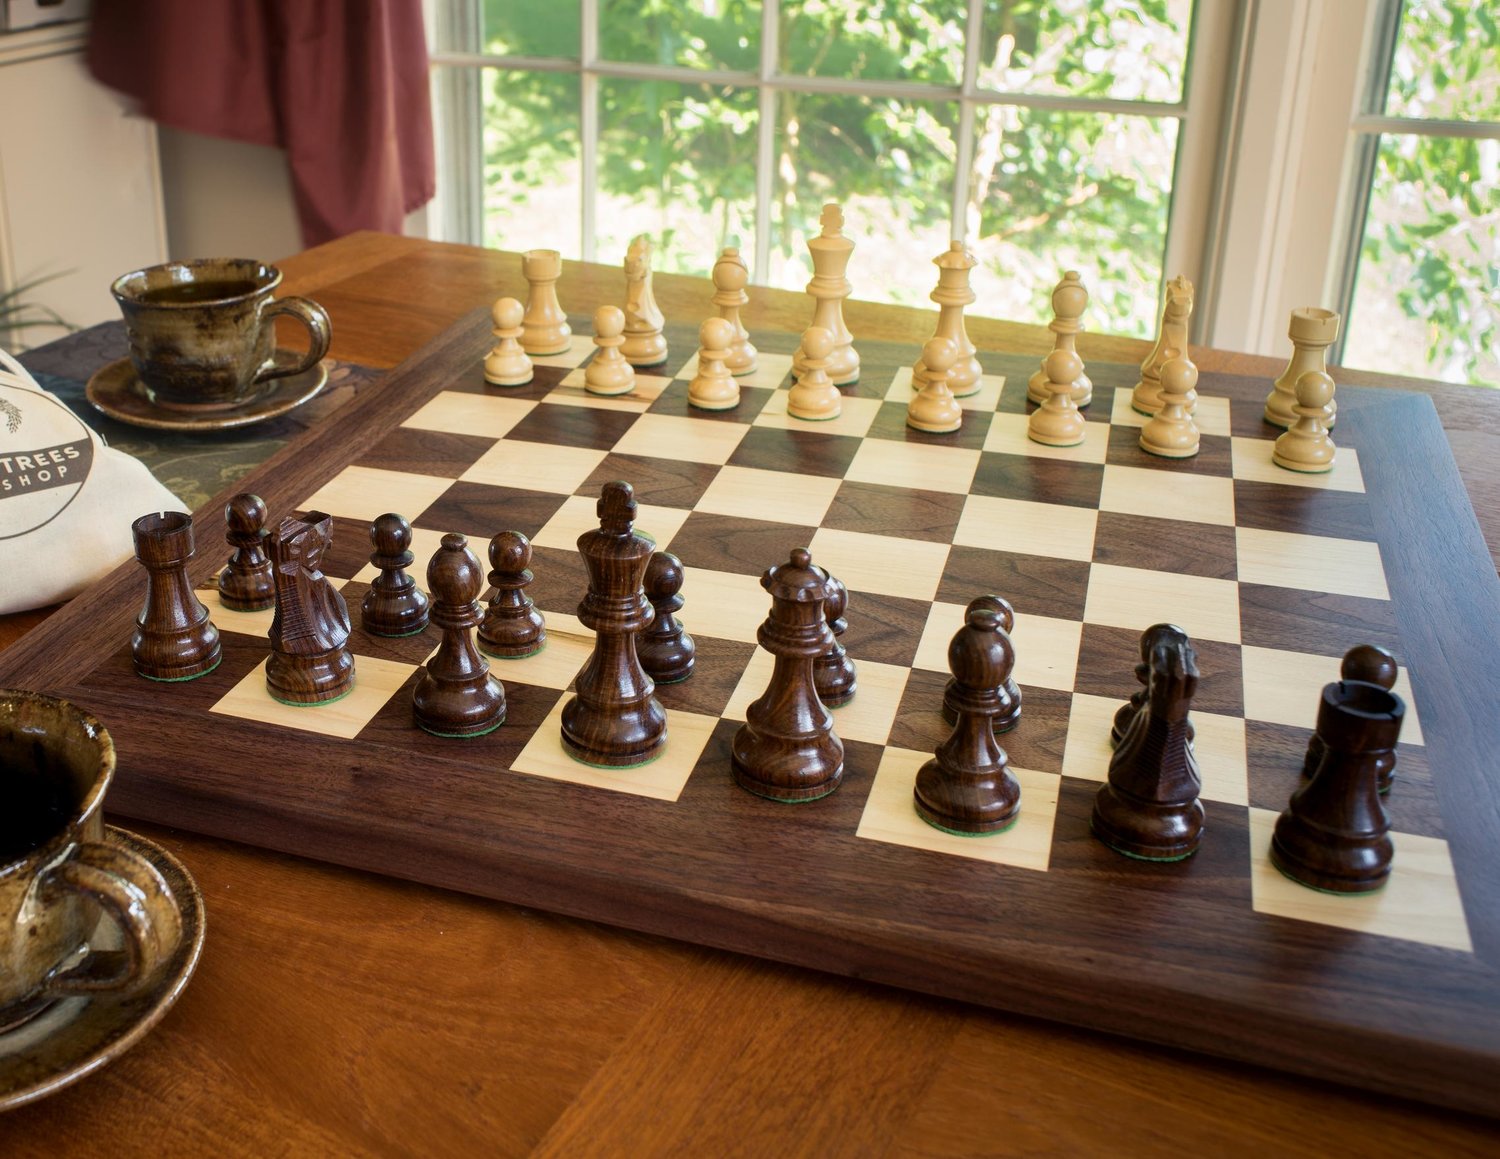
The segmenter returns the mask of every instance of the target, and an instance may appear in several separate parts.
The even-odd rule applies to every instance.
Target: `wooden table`
[[[0,1117],[0,1153],[21,1156],[94,1152],[106,1138],[117,1155],[656,1153],[932,1154],[1237,1152],[1409,1154],[1491,1149],[1500,1143],[1500,1125],[1244,1067],[494,903],[148,826],[135,826],[179,855],[205,890],[210,936],[197,976],[177,1007],[144,1043],[104,1072],[51,1099]],[[363,233],[284,261],[285,292],[314,295],[335,317],[334,356],[374,366],[392,366],[475,307],[523,289],[517,255]],[[1446,387],[1431,389],[1493,555],[1500,557],[1500,394]],[[929,312],[851,302],[845,312],[852,329],[917,344],[931,333]],[[621,296],[619,268],[565,264],[563,301],[577,311]],[[1046,353],[1052,336],[1042,327],[971,318],[970,335],[983,348]],[[809,314],[804,294],[758,291],[744,318],[752,328],[796,329]],[[702,279],[658,275],[656,297],[670,318],[701,315],[708,291]],[[1144,342],[1087,334],[1079,344],[1086,359],[1138,362]],[[1197,350],[1202,367],[1274,377],[1276,360]],[[9,643],[46,614],[0,620],[0,643]]]

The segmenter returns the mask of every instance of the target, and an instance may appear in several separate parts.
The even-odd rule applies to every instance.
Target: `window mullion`
[[[581,249],[582,259],[588,263],[596,260],[597,155],[599,138],[599,103],[597,67],[599,44],[599,0],[580,0],[580,103]]]
[[[768,285],[770,265],[772,203],[774,195],[776,129],[778,124],[777,94],[772,82],[775,78],[779,53],[780,0],[763,0],[758,94],[757,159],[755,202],[755,235],[751,275],[755,285]]]
[[[977,79],[984,0],[968,0],[965,29],[965,53],[960,95],[960,113],[954,171],[950,232],[953,239],[966,240],[968,235],[967,214],[973,163],[975,131]]]

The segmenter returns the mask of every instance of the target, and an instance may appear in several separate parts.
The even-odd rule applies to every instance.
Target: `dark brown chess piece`
[[[918,772],[914,790],[915,809],[924,821],[940,829],[961,834],[987,834],[1002,831],[1014,822],[1020,811],[1020,786],[1009,770],[1007,754],[995,739],[992,721],[1007,708],[1002,689],[1014,666],[1014,650],[998,615],[992,608],[970,605],[965,624],[949,643],[948,660],[953,677],[945,690],[944,702],[955,718],[954,730]]]
[[[814,565],[806,548],[792,550],[788,563],[768,569],[760,583],[772,596],[770,615],[757,632],[758,641],[774,658],[774,669],[765,693],[748,707],[745,720],[732,741],[732,771],[737,783],[752,793],[787,803],[814,800],[835,791],[844,773],[844,747],[835,732],[832,715],[817,696],[813,672],[814,660],[828,650],[831,636],[823,610],[828,574]]]
[[[1176,861],[1190,856],[1199,846],[1205,816],[1199,797],[1201,785],[1196,759],[1187,735],[1187,717],[1198,680],[1195,651],[1187,640],[1167,635],[1157,641],[1150,655],[1146,702],[1136,714],[1111,761],[1107,781],[1096,796],[1091,822],[1094,834],[1111,848],[1130,857],[1155,861]]]
[[[637,506],[630,485],[621,481],[605,484],[596,508],[602,526],[581,535],[577,543],[589,574],[589,589],[579,608],[579,619],[596,633],[595,650],[575,681],[575,694],[562,711],[562,741],[572,756],[584,763],[604,767],[628,767],[644,763],[658,756],[667,739],[667,716],[654,695],[654,683],[642,668],[636,650],[636,636],[654,621],[654,612],[641,587],[654,544],[632,529]]]
[[[529,539],[519,531],[503,531],[492,537],[487,551],[491,567],[487,580],[494,590],[478,631],[478,646],[485,654],[501,658],[521,658],[540,652],[546,643],[545,619],[524,590],[535,578],[529,566],[533,554]]]
[[[1003,733],[1014,729],[1019,721],[1022,709],[1022,692],[1011,674],[1013,664],[1007,668],[1005,679],[1000,689],[1001,709],[991,723],[994,733]],[[1010,602],[997,595],[987,594],[972,599],[966,609],[966,613],[981,609],[992,611],[998,618],[1000,629],[1008,637],[1014,630],[1014,611]],[[956,723],[956,714],[949,701],[947,694],[955,682],[950,678],[945,688],[942,710],[943,719],[950,725]]]
[[[1406,706],[1398,695],[1373,683],[1345,679],[1324,686],[1317,721],[1317,733],[1323,744],[1322,756],[1311,778],[1293,792],[1287,809],[1277,818],[1270,850],[1270,861],[1286,876],[1312,888],[1337,893],[1365,893],[1380,888],[1389,877],[1393,853],[1388,820],[1377,788],[1382,757],[1395,749]]]
[[[828,579],[828,593],[824,601],[824,613],[831,635],[831,646],[814,661],[814,678],[817,694],[826,707],[832,708],[847,704],[857,692],[857,673],[855,663],[848,655],[839,638],[849,628],[845,613],[847,606],[847,587],[830,573]]]
[[[1340,674],[1342,680],[1355,680],[1374,684],[1387,690],[1393,689],[1398,673],[1398,665],[1393,655],[1387,650],[1376,645],[1364,644],[1350,649],[1343,658]],[[1394,779],[1397,757],[1394,747],[1388,751],[1377,756],[1377,791],[1383,795],[1389,792]],[[1316,770],[1325,751],[1322,739],[1315,730],[1310,739],[1302,772],[1304,778],[1311,777]]]
[[[369,533],[373,550],[369,562],[379,570],[361,604],[361,625],[368,634],[384,637],[403,637],[416,634],[424,630],[429,620],[429,599],[406,570],[416,559],[411,549],[413,535],[409,521],[395,513],[384,513],[372,522]]]
[[[132,660],[137,674],[158,681],[184,681],[209,673],[219,664],[222,655],[219,637],[208,610],[196,596],[186,569],[195,552],[191,517],[177,511],[144,515],[132,523],[136,558],[147,570],[146,596],[131,639]]]
[[[354,659],[347,646],[351,625],[344,599],[321,572],[321,561],[331,543],[332,518],[323,512],[310,512],[305,518],[286,517],[268,542],[276,583],[276,609],[270,633],[271,650],[266,669],[267,690],[274,699],[293,705],[317,705],[337,700],[352,690],[355,679]]]
[[[1135,676],[1141,686],[1116,712],[1112,724],[1110,737],[1111,745],[1117,747],[1137,714],[1147,701],[1150,666],[1149,661],[1157,642],[1174,638],[1185,642],[1189,639],[1187,633],[1178,626],[1167,623],[1152,625],[1142,633],[1139,643],[1140,662],[1135,666]],[[1194,740],[1194,730],[1190,719],[1188,726],[1189,741]]]
[[[221,605],[233,611],[258,611],[272,607],[276,601],[271,561],[266,552],[266,542],[270,537],[265,525],[268,513],[264,501],[254,494],[243,493],[233,497],[225,506],[226,538],[233,550],[218,577],[217,585]]]
[[[681,561],[672,553],[657,551],[652,554],[644,578],[644,591],[654,610],[655,620],[638,638],[637,651],[644,670],[658,684],[676,683],[686,679],[693,671],[697,647],[691,636],[686,633],[675,613],[681,610],[685,602],[680,592],[685,577]]]
[[[430,620],[442,633],[438,649],[425,664],[413,693],[414,720],[425,731],[442,737],[473,737],[490,733],[504,721],[507,707],[503,685],[490,674],[488,665],[478,652],[471,633],[483,616],[478,601],[483,581],[483,568],[462,534],[446,533],[428,565],[427,579],[432,595]]]

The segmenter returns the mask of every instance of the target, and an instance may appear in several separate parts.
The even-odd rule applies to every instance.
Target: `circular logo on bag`
[[[0,540],[17,538],[51,522],[77,497],[91,470],[94,445],[88,429],[66,406],[43,392],[0,382]]]

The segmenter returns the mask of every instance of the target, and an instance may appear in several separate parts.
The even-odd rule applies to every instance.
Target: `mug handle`
[[[66,859],[50,868],[40,884],[43,891],[83,893],[100,906],[114,921],[123,935],[123,951],[92,952],[78,965],[52,973],[42,984],[42,993],[51,998],[113,990],[132,993],[149,981],[177,950],[182,936],[182,921],[178,903],[159,871],[138,854],[105,841],[79,844]]]
[[[279,365],[274,362],[256,375],[254,381],[260,382],[279,377],[303,373],[311,369],[327,355],[331,339],[331,322],[325,309],[312,300],[295,295],[270,300],[260,315],[262,325],[274,325],[274,318],[279,315],[289,315],[307,327],[311,337],[310,348],[300,360],[290,365]]]

